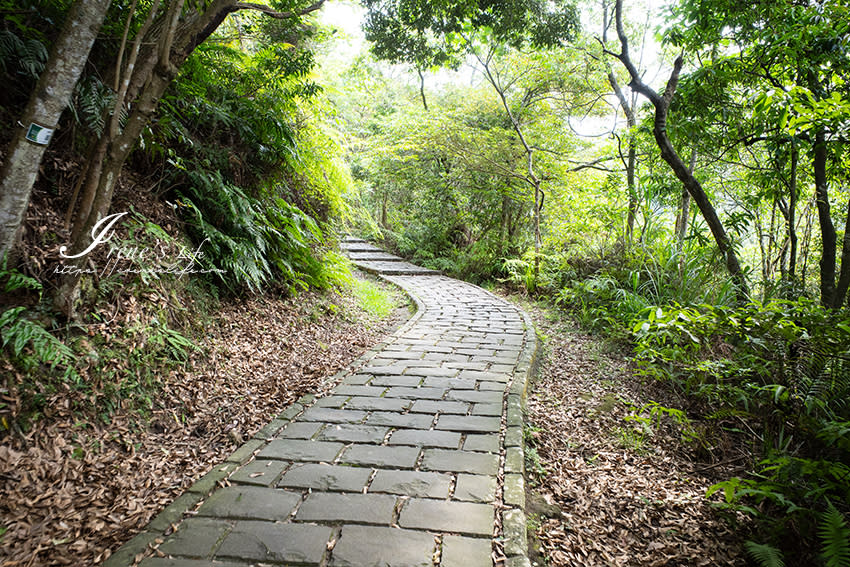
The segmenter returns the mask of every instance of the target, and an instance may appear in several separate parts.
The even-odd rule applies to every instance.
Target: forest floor
[[[531,563],[550,567],[609,566],[745,566],[741,530],[732,530],[705,497],[707,487],[738,472],[722,464],[699,464],[674,424],[662,422],[646,430],[638,422],[625,420],[653,399],[663,404],[665,394],[659,387],[643,385],[623,351],[625,347],[583,334],[562,313],[523,301],[522,306],[532,316],[543,346],[542,361],[536,382],[530,388],[526,431],[529,531],[537,536]]]
[[[68,407],[66,393],[58,392],[45,404],[51,409],[23,436],[0,439],[0,563],[1,567],[97,564],[146,525],[164,507],[302,394],[325,392],[334,385],[327,380],[410,317],[407,307],[400,307],[385,320],[366,313],[351,296],[305,292],[291,299],[256,298],[226,306],[217,313],[202,342],[205,352],[194,355],[188,364],[166,376],[150,412],[120,409],[104,421],[82,416]]]

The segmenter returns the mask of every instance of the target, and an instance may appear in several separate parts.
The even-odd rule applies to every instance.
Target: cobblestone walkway
[[[479,288],[400,261],[360,241],[350,240],[343,244],[360,267],[378,273],[406,291],[417,302],[418,312],[390,338],[342,372],[342,381],[328,397],[302,398],[194,486],[107,561],[105,567],[127,566],[143,550],[155,546],[156,552],[141,561],[141,567],[231,567],[253,565],[479,567],[528,565],[525,534],[522,434],[522,406],[526,381],[532,365],[536,344],[529,318],[508,303]]]

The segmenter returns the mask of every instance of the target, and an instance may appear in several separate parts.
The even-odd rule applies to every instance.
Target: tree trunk
[[[788,278],[792,285],[795,280],[798,248],[798,239],[796,229],[796,211],[798,195],[797,186],[797,175],[799,151],[796,145],[792,148],[789,184],[789,203],[787,213],[787,228],[790,245],[789,259],[788,264]]]
[[[684,163],[674,148],[667,133],[667,120],[669,108],[677,87],[683,61],[681,55],[676,59],[673,70],[662,96],[648,87],[642,80],[628,53],[628,42],[622,23],[622,0],[616,0],[616,26],[621,45],[621,52],[614,55],[623,63],[631,77],[630,87],[650,100],[655,109],[653,134],[661,153],[662,158],[667,163],[690,194],[710,229],[717,245],[724,258],[727,269],[736,285],[738,301],[745,301],[749,295],[745,276],[731,242],[710,200],[699,182]]]
[[[825,306],[832,306],[835,294],[835,273],[837,238],[835,228],[831,218],[826,170],[827,158],[827,151],[824,132],[817,132],[813,152],[813,164],[815,183],[816,204],[821,231],[822,245],[822,255],[819,263],[820,271],[820,279],[821,303]]]
[[[420,80],[419,91],[420,89],[420,94],[424,110],[428,112],[428,107],[426,99],[425,90],[424,88],[425,82],[424,76],[421,69],[417,68],[417,72]]]
[[[21,119],[22,127],[17,130],[9,147],[5,163],[0,173],[0,257],[4,256],[14,245],[20,227],[23,221],[49,135],[43,144],[27,140],[27,129],[33,124],[49,129],[55,129],[82,72],[97,34],[110,4],[110,0],[77,0],[68,13],[63,27]]]
[[[844,302],[850,283],[850,200],[848,200],[848,208],[845,223],[845,229],[842,244],[841,267],[835,292],[832,303],[833,309],[840,309]]]
[[[680,198],[679,207],[679,211],[677,215],[675,226],[675,234],[677,242],[677,246],[681,249],[686,235],[689,222],[690,212],[690,204],[691,200],[690,193],[683,187]],[[689,170],[692,175],[695,170],[697,155],[695,148],[691,155]]]

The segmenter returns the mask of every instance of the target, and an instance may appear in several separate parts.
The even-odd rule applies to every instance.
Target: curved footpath
[[[341,383],[326,398],[303,397],[176,500],[137,536],[105,561],[105,567],[126,567],[148,548],[157,549],[139,563],[143,567],[233,567],[251,565],[482,567],[528,567],[524,505],[522,416],[526,382],[532,370],[536,348],[535,330],[526,314],[482,289],[414,266],[358,240],[347,239],[342,246],[359,267],[378,274],[405,290],[417,302],[418,312],[392,336],[340,373]]]

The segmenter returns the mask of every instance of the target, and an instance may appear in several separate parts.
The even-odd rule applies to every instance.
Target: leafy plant
[[[850,526],[842,513],[830,502],[826,511],[822,514],[820,524],[818,528],[818,535],[821,541],[822,547],[821,557],[826,567],[850,567]]]
[[[781,551],[771,545],[765,544],[759,544],[748,540],[745,544],[747,552],[756,560],[760,567],[784,567],[785,565]]]
[[[2,346],[8,348],[12,355],[21,361],[24,366],[31,368],[38,363],[46,364],[53,368],[60,365],[67,368],[66,375],[73,374],[74,353],[64,343],[50,333],[42,326],[26,317],[26,307],[20,306],[3,311],[0,315],[0,338],[2,338]],[[31,348],[31,353],[24,352],[27,347]]]

